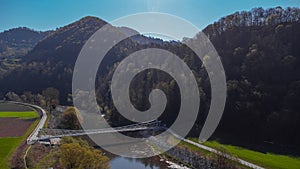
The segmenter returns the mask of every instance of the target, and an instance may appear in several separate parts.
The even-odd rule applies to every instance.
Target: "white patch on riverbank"
[[[168,168],[175,169],[191,169],[191,168],[184,166],[182,166],[178,164],[174,163],[170,161],[166,161],[168,160],[164,161],[169,165]]]

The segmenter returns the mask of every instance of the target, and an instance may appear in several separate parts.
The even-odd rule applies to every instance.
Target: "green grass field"
[[[3,169],[9,169],[8,162],[9,162],[9,158],[20,143],[24,138],[22,137],[9,137],[5,138],[0,138],[0,160],[0,168]]]
[[[300,157],[293,157],[285,155],[281,155],[268,153],[263,153],[251,150],[236,146],[230,145],[220,144],[219,142],[215,141],[208,141],[204,143],[203,144],[209,147],[217,149],[224,148],[232,155],[234,156],[253,163],[261,166],[266,168],[283,169],[299,169],[300,167]],[[192,139],[190,140],[197,141],[197,139],[196,139]]]
[[[25,134],[23,136],[19,137],[0,137],[0,169],[9,169],[9,160],[11,156],[15,150],[22,141],[27,138],[27,137],[38,123],[38,121],[40,120],[36,119],[27,130]],[[14,111],[8,110],[10,111],[0,111],[0,118],[5,118],[12,117],[26,119],[32,119],[38,117],[38,114],[34,111]]]
[[[38,117],[37,113],[34,111],[26,111],[20,112],[6,111],[2,111],[4,112],[0,112],[0,118],[16,117],[17,118],[25,118],[27,119],[34,118]]]

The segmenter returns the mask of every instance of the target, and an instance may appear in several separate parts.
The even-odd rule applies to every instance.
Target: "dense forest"
[[[220,20],[206,27],[203,31],[210,39],[220,56],[226,73],[228,94],[225,110],[223,117],[214,137],[223,141],[248,145],[261,145],[266,144],[270,146],[288,148],[297,151],[300,147],[299,125],[300,117],[299,109],[300,95],[300,66],[300,38],[300,8],[285,8],[277,7],[268,9],[256,8],[250,11],[238,12],[220,19]],[[54,96],[63,104],[72,104],[71,89],[73,67],[79,52],[86,40],[98,29],[107,23],[95,17],[86,17],[78,21],[58,29],[47,36],[42,40],[18,62],[14,69],[0,71],[1,97],[25,99],[34,102],[37,95],[47,88],[52,87],[52,91],[60,91]],[[138,35],[124,40],[115,46],[106,56],[99,70],[96,83],[97,89],[97,100],[101,110],[113,125],[122,125],[129,122],[125,119],[120,117],[112,102],[109,85],[113,74],[120,61],[130,54],[141,49],[150,48],[158,48],[167,50],[179,56],[193,71],[197,80],[201,96],[201,105],[197,122],[189,135],[198,136],[210,106],[210,85],[206,70],[202,63],[188,47],[179,41],[165,41]],[[132,103],[138,110],[145,110],[149,109],[148,96],[151,89],[160,88],[166,93],[168,100],[166,109],[160,119],[169,126],[175,120],[180,104],[180,93],[176,81],[169,75],[161,71],[153,70],[148,70],[136,76],[131,85],[130,95]]]

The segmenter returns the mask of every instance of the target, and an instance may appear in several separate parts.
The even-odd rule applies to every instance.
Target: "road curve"
[[[37,140],[38,142],[38,134],[39,132],[43,127],[46,122],[47,118],[47,114],[45,110],[40,107],[39,106],[26,103],[19,102],[13,101],[4,101],[8,103],[13,103],[15,104],[27,106],[32,108],[38,111],[42,114],[42,116],[38,124],[31,134],[28,136],[27,140],[27,144],[31,145],[35,143]]]

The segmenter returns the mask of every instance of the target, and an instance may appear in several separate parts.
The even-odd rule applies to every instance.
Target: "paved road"
[[[228,154],[225,154],[217,150],[206,146],[190,140],[183,138],[172,131],[171,130],[167,130],[173,135],[183,141],[196,146],[202,149],[212,152],[216,154],[222,155],[227,158],[233,160],[234,160],[240,163],[241,164],[251,168],[258,169],[264,169],[263,167],[256,165],[252,163],[246,161],[239,158],[235,158]]]
[[[42,118],[40,120],[38,124],[31,134],[28,136],[27,140],[27,144],[29,144],[30,145],[35,143],[38,139],[38,135],[39,131],[43,128],[45,123],[47,119],[47,114],[45,110],[40,107],[39,106],[26,103],[17,102],[13,101],[7,101],[5,102],[11,103],[27,106],[32,108],[38,111],[42,114]]]

